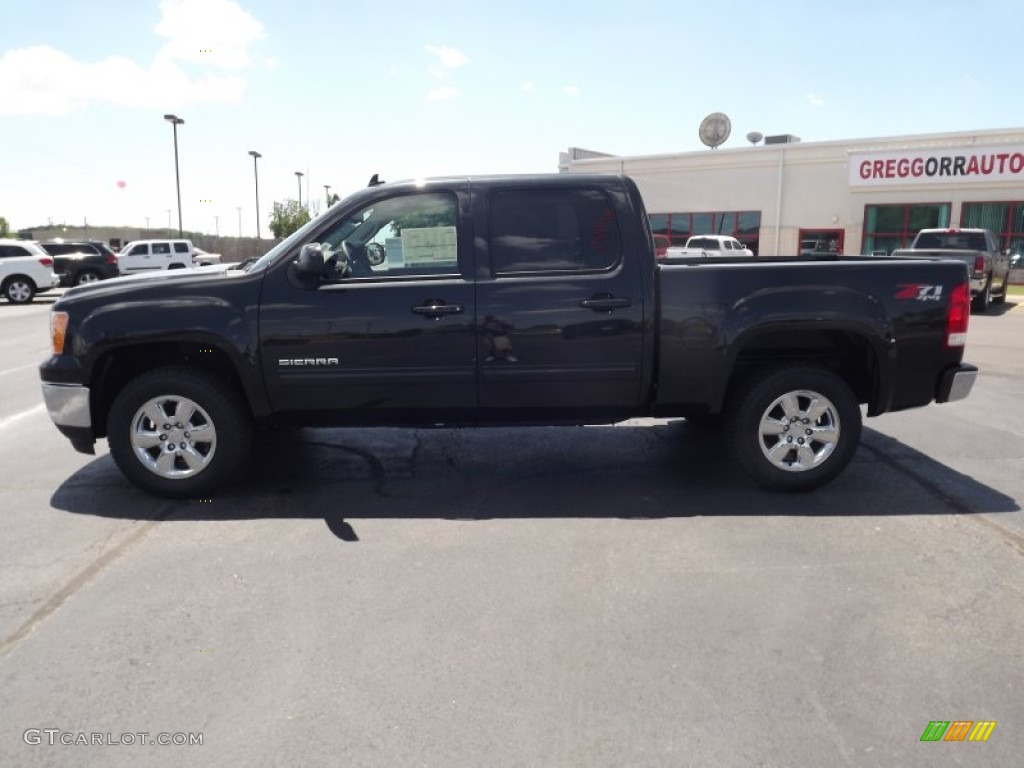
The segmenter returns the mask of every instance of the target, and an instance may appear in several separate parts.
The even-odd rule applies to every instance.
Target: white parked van
[[[133,241],[126,244],[118,255],[119,274],[126,275],[156,270],[189,268],[193,266],[194,249],[190,240],[162,240],[153,239]]]

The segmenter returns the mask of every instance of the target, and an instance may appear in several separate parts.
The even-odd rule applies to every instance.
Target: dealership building
[[[759,255],[788,255],[818,251],[881,255],[909,245],[918,230],[931,227],[982,227],[991,229],[1012,252],[1024,252],[1024,128],[806,143],[791,135],[765,137],[765,143],[673,154],[619,156],[575,148],[561,153],[559,167],[565,173],[620,173],[633,177],[642,192],[654,232],[670,236],[673,245],[682,245],[690,235],[715,233],[733,235]]]

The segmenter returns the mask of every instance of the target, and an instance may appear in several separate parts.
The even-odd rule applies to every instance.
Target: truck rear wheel
[[[136,486],[155,495],[174,498],[201,496],[212,492],[232,479],[246,457],[252,429],[251,419],[232,388],[219,377],[207,371],[181,366],[170,366],[145,373],[128,383],[116,397],[108,417],[108,440],[111,454],[123,474]]]
[[[839,376],[825,369],[811,366],[792,366],[770,369],[750,380],[738,396],[731,426],[732,439],[739,462],[761,488],[783,491],[807,491],[834,479],[849,464],[855,453],[861,436],[861,412],[856,398],[848,386]]]
[[[974,310],[980,313],[986,312],[989,308],[991,302],[992,286],[992,277],[989,276],[982,292],[975,296],[972,302],[972,306]]]

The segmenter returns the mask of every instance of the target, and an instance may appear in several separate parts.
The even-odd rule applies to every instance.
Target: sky
[[[744,2],[520,0],[514,3],[451,0],[372,2],[279,0],[4,0],[0,49],[0,213],[15,230],[56,223],[177,228],[174,131],[165,113],[184,119],[177,131],[183,229],[227,236],[256,234],[254,162],[248,151],[257,150],[261,233],[265,238],[272,204],[299,196],[321,210],[327,190],[344,196],[364,186],[374,173],[387,180],[466,174],[557,172],[559,152],[574,146],[626,156],[705,151],[696,131],[702,118],[713,111],[730,115],[733,133],[723,148],[744,147],[747,132],[797,134],[804,142],[1024,127],[1021,52],[1003,32],[1024,27],[1024,4],[1017,0],[911,2],[907,0]]]

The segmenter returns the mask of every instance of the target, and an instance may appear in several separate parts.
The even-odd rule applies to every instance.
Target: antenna
[[[746,139],[753,145],[757,145],[763,138],[763,133],[756,131],[752,131],[746,134]]]

